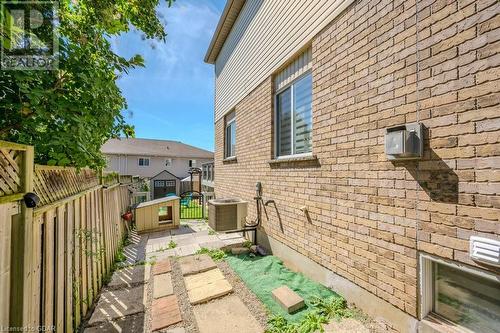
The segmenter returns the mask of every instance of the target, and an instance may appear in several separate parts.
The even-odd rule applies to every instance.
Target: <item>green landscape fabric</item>
[[[316,296],[323,299],[327,299],[340,296],[331,290],[322,285],[311,280],[300,273],[296,273],[286,268],[281,260],[274,256],[257,257],[251,257],[247,255],[234,256],[230,255],[226,259],[230,266],[240,277],[249,289],[253,291],[273,315],[283,315],[290,322],[299,322],[307,313],[313,309],[310,303],[312,298]],[[302,297],[305,301],[306,307],[296,313],[288,314],[273,298],[271,291],[283,285],[286,285]]]

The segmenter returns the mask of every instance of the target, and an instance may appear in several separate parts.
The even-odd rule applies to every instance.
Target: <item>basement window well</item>
[[[497,275],[477,269],[430,257],[422,256],[421,260],[421,273],[422,317],[424,317],[424,323],[428,322],[431,326],[437,322],[441,325],[448,325],[457,328],[457,331],[492,333],[498,332],[498,325],[500,321],[500,279]]]

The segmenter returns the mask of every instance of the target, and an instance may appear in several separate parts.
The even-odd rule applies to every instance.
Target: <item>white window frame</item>
[[[196,159],[192,159],[188,160],[188,166],[191,167],[196,167],[196,163],[197,163]]]
[[[139,157],[137,161],[139,167],[149,167],[150,165],[150,158],[148,157]],[[142,166],[140,163],[140,162],[142,158],[143,162]],[[143,163],[145,162],[143,161],[146,161],[147,159],[147,165]]]
[[[234,124],[235,128],[235,133],[236,131],[236,113],[233,118],[231,120],[227,121],[226,122],[226,117],[224,117],[224,123],[225,121],[224,128],[224,158],[227,159],[235,158],[236,156],[236,137],[234,138],[235,144],[235,148],[233,154],[229,155],[228,154],[228,147],[232,146],[231,145],[231,142],[226,141],[228,140],[227,132],[228,128]],[[235,112],[236,111],[232,110],[228,114]]]
[[[172,166],[173,160],[172,158],[166,158],[165,161],[165,166],[168,167]]]
[[[444,259],[427,254],[420,254],[419,260],[420,262],[420,300],[421,298],[420,307],[420,312],[419,319],[422,320],[430,314],[434,314],[433,310],[434,304],[434,294],[435,290],[434,285],[433,271],[434,267],[433,263],[437,263],[442,265],[446,265],[453,268],[475,275],[498,282],[499,277],[493,273],[476,268],[472,268],[460,263]],[[446,321],[450,321],[448,319],[444,318]]]
[[[295,154],[293,152],[295,148],[294,137],[295,134],[294,129],[295,112],[294,111],[294,99],[293,97],[295,84],[303,79],[310,74],[312,77],[312,71],[308,70],[280,89],[275,92],[274,97],[274,158],[279,160],[280,159],[285,159],[305,157],[309,157],[313,155],[312,150],[312,142],[311,145],[311,150],[310,152]],[[286,89],[290,88],[291,98],[291,139],[291,148],[292,153],[288,155],[278,155],[279,150],[278,143],[279,138],[278,129],[278,96],[286,90]],[[311,118],[311,141],[312,139],[312,130],[313,124]],[[312,97],[312,90],[311,95]],[[311,111],[312,114],[312,108]]]

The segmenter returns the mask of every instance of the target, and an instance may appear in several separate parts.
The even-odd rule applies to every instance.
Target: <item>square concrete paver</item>
[[[123,317],[139,313],[144,312],[145,294],[144,285],[139,286],[127,289],[115,290],[103,292],[100,297],[97,305],[89,322],[90,327],[98,323],[112,320],[116,320]]]
[[[166,258],[167,259],[162,259],[157,261],[154,266],[153,271],[153,273],[154,275],[167,273],[171,272],[171,264],[170,259]]]
[[[288,287],[288,286],[284,285],[271,291],[274,300],[278,302],[283,309],[289,313],[292,313],[297,311],[304,307],[305,305],[304,299]]]
[[[152,331],[154,331],[162,329],[180,322],[182,320],[178,303],[176,295],[171,295],[165,297],[154,300],[152,305],[151,316],[151,327]]]
[[[173,287],[170,273],[166,273],[164,274],[159,274],[154,276],[154,297],[155,299],[174,294],[173,293]]]
[[[262,333],[264,330],[258,323],[249,310],[244,304],[239,297],[233,295],[227,297],[221,298],[209,303],[198,305],[193,308],[194,313],[200,333]]]
[[[139,314],[128,316],[124,318],[99,324],[93,327],[89,327],[84,330],[84,333],[135,333],[144,331],[144,313],[139,313]]]
[[[129,287],[136,284],[144,283],[146,278],[145,273],[145,265],[139,265],[137,266],[127,267],[116,271],[113,275],[111,281],[108,285],[109,288],[115,289]]]
[[[217,266],[213,260],[206,254],[198,255],[184,257],[179,259],[180,266],[182,273],[184,276],[198,273],[210,270],[216,268]]]
[[[199,304],[225,295],[231,292],[233,288],[225,278],[219,269],[212,269],[212,270],[185,277],[185,283],[189,299],[191,304]]]

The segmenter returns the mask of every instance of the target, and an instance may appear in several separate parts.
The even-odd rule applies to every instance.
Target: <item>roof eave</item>
[[[216,29],[212,38],[204,59],[205,63],[214,64],[226,39],[234,24],[236,20],[229,20],[228,18],[238,16],[246,0],[227,0],[226,4]]]

